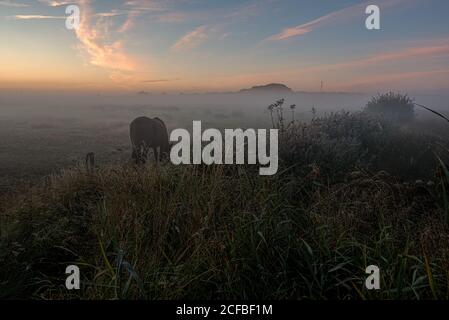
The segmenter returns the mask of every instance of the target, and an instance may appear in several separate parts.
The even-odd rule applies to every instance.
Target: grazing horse
[[[160,156],[169,154],[170,148],[167,129],[164,122],[161,119],[157,118],[152,119],[147,117],[138,117],[130,123],[130,136],[133,150],[132,159],[136,161],[137,164],[145,163],[147,159],[149,149],[153,149],[156,161],[159,162]]]

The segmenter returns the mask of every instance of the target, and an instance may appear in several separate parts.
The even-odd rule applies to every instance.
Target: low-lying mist
[[[82,161],[86,153],[95,152],[99,163],[111,163],[128,160],[130,152],[129,131],[129,123],[138,116],[158,117],[164,120],[169,130],[180,128],[190,129],[193,120],[201,120],[204,127],[223,128],[267,128],[271,126],[270,113],[266,107],[280,98],[285,98],[285,108],[295,103],[295,120],[308,121],[314,117],[340,110],[355,111],[362,109],[373,94],[325,93],[257,93],[177,94],[149,94],[145,93],[121,95],[103,94],[80,94],[54,93],[50,94],[0,91],[0,187],[5,188],[11,184],[11,180],[47,174],[57,169]],[[442,112],[449,111],[449,98],[435,95],[411,96],[418,102],[432,107]],[[417,110],[418,120],[435,121],[435,125],[420,125],[437,132],[440,119],[436,119],[425,111]]]

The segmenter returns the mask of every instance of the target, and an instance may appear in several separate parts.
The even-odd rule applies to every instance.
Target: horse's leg
[[[156,161],[156,164],[160,163],[159,162],[159,156],[158,147],[155,147],[153,148]]]
[[[136,164],[139,164],[139,157],[138,152],[137,152],[135,147],[133,146],[132,156],[132,160],[134,160]]]
[[[145,146],[142,144],[140,144],[138,149],[137,154],[138,163],[139,165],[144,164],[145,160],[144,162]]]
[[[142,162],[145,164],[148,159],[148,153],[150,148],[149,147],[145,145],[143,149],[142,156]]]

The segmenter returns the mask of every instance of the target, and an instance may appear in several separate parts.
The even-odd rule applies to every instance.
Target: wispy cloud
[[[54,7],[63,6],[75,3],[77,1],[71,1],[53,0],[39,0],[39,2],[40,2],[51,7]]]
[[[132,12],[128,12],[126,21],[125,21],[119,29],[118,31],[122,33],[126,32],[133,27],[136,19],[141,13],[138,11],[130,11]]]
[[[143,83],[161,83],[175,81],[180,79],[155,79],[153,80],[146,80],[140,81]]]
[[[67,17],[61,16],[57,16],[39,15],[17,15],[9,17],[16,20],[43,20],[60,19],[64,19]]]
[[[354,18],[358,18],[364,14],[367,6],[372,3],[365,2],[361,4],[355,5],[338,10],[322,16],[318,18],[300,25],[285,29],[279,33],[270,37],[265,40],[272,41],[276,41],[285,40],[290,38],[304,35],[318,28]],[[404,2],[406,0],[380,0],[375,4],[383,8],[391,7],[395,6]]]
[[[278,2],[278,0],[255,0],[257,1],[252,1],[244,4],[235,9],[232,13],[231,13],[225,16],[228,18],[230,18],[245,19],[258,16],[265,10],[267,10],[268,5]]]
[[[135,62],[124,52],[122,41],[116,40],[108,43],[107,39],[108,35],[104,31],[95,19],[95,15],[92,11],[89,0],[79,0],[80,10],[81,14],[80,19],[80,25],[75,31],[77,37],[80,42],[80,48],[88,54],[89,62],[93,65],[115,70],[132,71],[135,69]]]
[[[100,17],[106,17],[104,18],[110,17],[114,17],[128,14],[126,12],[115,10],[111,10],[113,11],[105,12],[96,13],[95,16]]]
[[[0,6],[4,6],[15,7],[19,8],[22,7],[28,7],[29,5],[27,4],[19,3],[11,1],[0,1]]]
[[[189,32],[182,37],[172,46],[172,50],[178,51],[182,50],[186,50],[192,49],[197,47],[203,43],[208,39],[207,27],[203,25],[198,27],[194,30]]]
[[[290,66],[282,69],[269,70],[244,74],[240,73],[222,76],[223,83],[241,83],[245,85],[257,82],[272,82],[278,79],[299,83],[305,90],[316,90],[315,84],[322,80],[326,80],[327,86],[335,90],[380,90],[383,83],[391,84],[390,88],[403,87],[405,83],[414,81],[417,87],[432,84],[435,79],[441,78],[443,85],[449,85],[449,79],[444,77],[449,74],[446,64],[438,68],[439,61],[446,61],[449,57],[449,39],[445,38],[415,41],[413,45],[388,52],[381,52],[337,63],[325,63],[299,68]],[[398,67],[399,63],[408,67]]]
[[[87,60],[92,65],[103,68],[109,71],[109,76],[112,81],[120,85],[136,81],[137,63],[124,49],[123,32],[127,31],[132,25],[133,20],[140,12],[134,8],[118,9],[102,12],[95,12],[94,8],[92,4],[92,0],[74,0],[70,1],[60,0],[38,0],[44,4],[51,7],[63,6],[74,3],[80,7],[80,24],[74,31],[79,42],[77,46],[82,54]],[[38,19],[65,19],[67,16],[22,15],[18,15],[13,18],[23,20]],[[110,19],[122,15],[128,16],[123,25],[115,28]],[[138,1],[128,1],[126,4],[132,7]]]
[[[381,53],[361,58],[339,63],[329,64],[321,64],[318,66],[314,66],[302,69],[301,70],[305,72],[333,71],[337,70],[368,67],[374,65],[379,65],[392,62],[411,60],[419,60],[419,59],[428,61],[430,58],[440,56],[449,56],[449,46],[447,38],[439,41],[440,43],[436,42],[432,45],[406,48],[397,50],[392,52]]]
[[[123,5],[130,7],[134,10],[141,11],[163,11],[167,10],[167,7],[166,2],[168,1],[145,0],[134,0],[130,1],[126,1]]]
[[[163,12],[167,10],[166,4],[164,1],[150,0],[134,0],[130,1],[126,1],[123,5],[126,9],[121,13],[127,14],[127,18],[118,31],[122,33],[126,32],[133,27],[137,18],[143,14],[147,13],[156,12]]]
[[[449,44],[444,44],[440,45],[425,47],[418,47],[408,48],[394,52],[390,53],[386,53],[372,56],[367,58],[357,60],[344,64],[340,65],[340,67],[352,67],[369,65],[392,61],[404,60],[408,59],[419,58],[428,58],[439,55],[449,55]]]
[[[400,72],[384,74],[365,76],[346,83],[339,84],[339,89],[344,90],[369,90],[373,88],[380,89],[390,90],[393,88],[397,89],[404,86],[404,82],[410,89],[410,82],[418,84],[415,87],[422,89],[425,87],[430,87],[426,89],[442,89],[435,87],[438,85],[431,79],[441,79],[443,82],[438,81],[438,84],[444,88],[447,84],[447,75],[449,75],[449,69],[439,69],[437,70],[426,70],[416,71]]]

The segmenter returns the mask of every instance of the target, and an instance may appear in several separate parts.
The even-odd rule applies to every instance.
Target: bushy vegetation
[[[410,123],[414,118],[414,105],[412,100],[408,96],[398,93],[391,92],[384,94],[380,94],[374,97],[367,103],[366,107],[366,111],[377,115],[381,115],[390,120],[394,122],[399,124],[406,123]]]
[[[435,153],[442,154],[447,161],[447,153],[444,146],[447,145],[447,141],[440,137],[414,132],[406,128],[398,128],[395,124],[380,117],[364,112],[351,113],[347,112],[338,112],[322,117],[315,118],[309,123],[291,122],[287,133],[283,135],[284,140],[281,144],[281,157],[286,167],[295,166],[297,173],[302,174],[311,166],[319,168],[321,174],[337,182],[352,170],[361,170],[373,173],[384,170],[393,174],[404,180],[413,180],[422,179],[431,180],[435,178],[435,171],[438,163]]]

